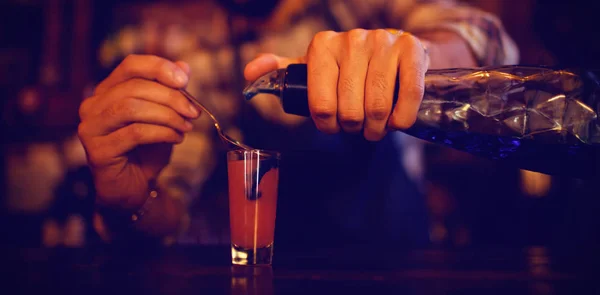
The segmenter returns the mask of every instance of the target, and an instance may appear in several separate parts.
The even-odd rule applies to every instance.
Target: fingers
[[[367,30],[353,30],[345,35],[344,48],[341,53],[341,58],[339,78],[337,86],[338,99],[337,112],[337,117],[342,129],[347,132],[358,132],[362,130],[365,113],[365,81],[369,67],[370,49],[367,42]]]
[[[108,135],[94,138],[90,141],[87,141],[88,148],[87,149],[89,162],[94,165],[107,165],[111,161],[115,161],[122,155],[124,155],[139,146],[144,145],[162,143],[173,144],[177,144],[182,142],[184,138],[183,134],[171,128],[157,125],[141,123],[133,123]]]
[[[189,71],[189,67],[184,63],[175,63],[160,57],[149,55],[128,55],[109,76],[96,87],[95,95],[100,95],[116,85],[132,78],[141,78],[153,81],[155,80],[169,87],[176,88],[180,88],[185,87],[189,78],[185,68]]]
[[[199,110],[187,100],[178,90],[167,87],[158,83],[142,79],[131,79],[112,88],[102,97],[97,96],[87,99],[80,108],[80,115],[82,120],[90,116],[103,115],[104,111],[116,115],[126,115],[128,111],[133,111],[129,105],[124,100],[135,98],[159,104],[170,108],[182,116],[193,120],[199,116]],[[120,106],[124,108],[123,112],[119,110]]]
[[[308,100],[311,116],[317,128],[322,132],[331,134],[339,131],[340,127],[337,120],[337,107],[338,93],[337,89],[339,73],[338,62],[335,56],[332,52],[337,52],[336,48],[331,48],[331,44],[335,46],[336,42],[329,42],[338,35],[334,32],[321,32],[316,35],[309,48],[307,56],[307,65],[308,75],[307,80],[308,96]]]
[[[363,132],[365,139],[372,141],[377,141],[382,139],[386,133],[386,126],[392,109],[395,83],[397,73],[398,55],[395,49],[391,45],[396,40],[394,36],[385,31],[381,30],[374,33],[370,41],[374,44],[373,54],[370,61],[366,80],[365,99],[364,107],[365,111],[365,123]]]
[[[251,81],[256,80],[267,73],[274,70],[287,67],[290,63],[303,63],[305,59],[304,57],[296,58],[285,58],[272,54],[262,54],[256,58],[246,65],[244,72],[244,76],[246,80]]]
[[[417,115],[424,93],[424,78],[427,67],[427,56],[419,40],[416,37],[406,34],[399,37],[397,44],[401,48],[399,57],[399,89],[398,100],[389,119],[388,126],[392,129],[404,130],[411,127],[416,121]]]
[[[111,133],[130,124],[141,123],[159,125],[171,128],[181,132],[187,132],[193,130],[193,125],[183,117],[181,116],[171,108],[154,102],[136,98],[126,98],[120,100],[104,109],[100,111],[98,115],[82,123],[89,124],[88,131],[91,136],[103,136]]]
[[[89,141],[99,137],[108,136],[113,133],[119,134],[120,130],[136,124],[143,124],[163,128],[167,128],[180,133],[191,131],[193,126],[188,120],[192,118],[196,118],[199,114],[198,110],[178,91],[155,82],[142,79],[131,79],[112,88],[103,95],[86,99],[81,105],[80,110],[81,123],[79,127],[79,135],[82,141]]]

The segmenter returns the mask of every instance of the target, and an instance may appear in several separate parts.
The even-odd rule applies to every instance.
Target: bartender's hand
[[[188,82],[189,66],[181,61],[176,63],[154,56],[131,55],[127,57],[107,78],[98,85],[93,96],[84,100],[79,109],[81,122],[78,129],[78,134],[84,146],[94,177],[98,201],[106,205],[121,209],[135,210],[142,206],[148,195],[148,184],[169,162],[173,145],[182,142],[185,133],[192,130],[192,124],[188,121],[198,117],[199,113],[177,89],[185,87]]]
[[[363,132],[365,138],[374,141],[382,139],[388,129],[396,130],[409,128],[416,120],[417,113],[424,93],[424,75],[428,68],[428,57],[419,39],[407,33],[396,34],[385,30],[370,30],[357,29],[340,33],[328,31],[318,33],[313,39],[304,57],[293,59],[282,58],[272,55],[262,55],[248,64],[245,70],[245,78],[251,81],[272,70],[286,66],[291,63],[307,63],[308,71],[308,101],[312,119],[320,131],[331,134],[342,130],[346,132]],[[392,108],[393,95],[396,79],[400,81],[399,98],[397,104]]]

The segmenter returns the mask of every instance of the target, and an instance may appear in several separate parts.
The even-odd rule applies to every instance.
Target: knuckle
[[[349,31],[348,30],[347,37],[348,45],[353,46],[360,46],[364,44],[365,38],[367,34],[367,31],[363,29],[353,29]]]
[[[317,33],[313,39],[314,42],[317,43],[325,43],[332,39],[337,33],[333,31],[329,30],[325,31],[322,31]]]
[[[417,50],[422,50],[422,46],[419,39],[413,35],[405,34],[398,38],[398,43],[401,44],[402,48],[406,51],[414,52]]]
[[[83,122],[79,124],[77,130],[77,134],[81,141],[84,141],[85,137],[86,139],[87,131],[87,124]]]
[[[379,121],[384,120],[388,117],[390,112],[390,108],[386,105],[385,100],[382,96],[377,96],[366,106],[365,110],[366,116],[371,119]]]
[[[333,31],[322,31],[315,34],[309,46],[309,51],[318,51],[324,48],[327,48],[327,45],[332,38],[337,34]]]
[[[334,108],[329,106],[321,105],[316,105],[311,108],[314,116],[319,119],[328,119],[332,118],[336,116],[337,110]]]
[[[83,100],[79,107],[78,112],[80,120],[83,120],[88,117],[87,116],[89,112],[90,106],[89,106],[91,102],[89,97],[88,99],[87,99]]]
[[[422,44],[419,38],[411,34],[406,34],[405,37],[408,43],[415,48],[420,49],[422,49]]]
[[[389,44],[393,36],[393,35],[383,29],[376,29],[378,30],[374,30],[372,35],[373,41],[376,45]]]

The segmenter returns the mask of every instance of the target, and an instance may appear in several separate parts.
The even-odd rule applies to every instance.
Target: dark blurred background
[[[30,0],[5,0],[0,3],[0,96],[2,106],[2,160],[0,202],[0,232],[3,242],[26,246],[64,246],[80,247],[97,240],[90,223],[94,193],[83,150],[77,138],[78,106],[84,97],[89,96],[94,85],[105,77],[118,62],[119,53],[130,51],[144,38],[154,38],[156,48],[145,48],[150,52],[170,56],[173,52],[194,43],[193,36],[168,25],[171,20],[180,18],[175,4],[185,4],[180,12],[189,19],[202,18],[204,1]],[[446,247],[462,247],[482,245],[553,245],[559,247],[597,247],[600,235],[599,200],[599,184],[523,171],[436,146],[425,148],[426,191],[431,227],[430,237],[434,244]],[[498,15],[520,48],[521,63],[568,66],[598,67],[599,40],[596,23],[599,2],[531,0],[471,0],[466,2]],[[216,206],[221,206],[225,188],[222,169],[207,168],[203,193]],[[161,5],[175,5],[173,10],[161,12]],[[181,44],[176,50],[166,45]],[[147,31],[131,29],[141,25]]]

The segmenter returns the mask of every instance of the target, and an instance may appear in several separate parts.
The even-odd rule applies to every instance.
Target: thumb
[[[191,72],[191,68],[188,63],[187,63],[183,61],[178,61],[174,63],[186,74],[188,78],[186,84],[182,87],[185,88],[186,88],[189,81]]]
[[[177,61],[176,64],[179,68],[183,70],[188,76],[191,74],[191,69],[188,63],[187,63],[183,61]]]
[[[245,79],[249,81],[253,81],[259,78],[265,74],[269,72],[277,69],[284,68],[293,63],[302,63],[306,60],[304,57],[294,58],[286,58],[282,57],[272,54],[261,54],[253,60],[246,65],[244,72]]]

